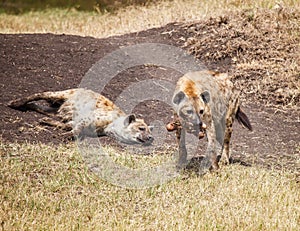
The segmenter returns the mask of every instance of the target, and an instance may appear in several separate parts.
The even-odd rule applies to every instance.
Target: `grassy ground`
[[[89,171],[74,144],[55,147],[38,144],[5,144],[0,142],[0,230],[193,230],[300,230],[300,187],[293,174],[283,171],[262,169],[258,167],[246,167],[239,165],[223,166],[220,174],[208,174],[202,177],[187,172],[166,184],[142,190],[127,189],[115,186],[99,178]],[[191,1],[176,0],[144,7],[131,7],[112,14],[101,14],[62,10],[28,13],[18,16],[0,14],[0,33],[42,33],[47,32],[73,34],[98,37],[102,37],[145,29],[175,21],[196,20],[244,7],[262,7],[271,8],[275,6],[275,1],[240,1],[236,0],[226,1]],[[140,167],[147,163],[138,156],[129,158],[121,154],[118,161],[133,167]],[[158,163],[165,159],[153,156],[146,159],[152,163]],[[299,1],[285,1],[287,5],[299,6]]]
[[[166,184],[147,189],[139,190],[126,189],[112,185],[101,180],[90,172],[84,164],[81,156],[73,145],[54,147],[39,145],[25,145],[10,144],[1,146],[1,150],[0,214],[3,230],[298,230],[300,219],[299,205],[300,201],[300,190],[292,175],[287,173],[250,167],[243,167],[239,165],[234,165],[223,168],[220,174],[208,174],[202,177],[186,173]]]
[[[255,8],[259,7],[268,8],[278,7],[275,0],[255,1],[247,0],[243,1],[237,0],[204,0],[200,1],[186,0],[175,0],[173,1],[164,1],[144,7],[139,6],[126,8],[113,13],[99,14],[101,13],[89,13],[79,12],[75,10],[64,10],[54,9],[41,12],[31,12],[16,16],[17,15],[0,14],[0,33],[56,33],[61,34],[61,33],[85,36],[104,37],[138,31],[167,24],[176,21],[186,21],[199,20],[211,16],[215,16],[223,13],[226,11],[249,8]],[[282,4],[286,6],[299,6],[300,4],[298,0],[285,0]]]

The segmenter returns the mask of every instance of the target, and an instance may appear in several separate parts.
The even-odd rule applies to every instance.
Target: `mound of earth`
[[[106,55],[122,47],[142,43],[159,43],[182,47],[192,54],[202,63],[210,69],[229,72],[233,77],[233,81],[242,91],[243,107],[253,124],[254,132],[250,133],[235,123],[232,146],[234,160],[248,164],[257,163],[267,166],[274,166],[287,168],[294,172],[300,172],[299,159],[300,155],[299,132],[300,128],[299,113],[299,88],[300,84],[299,71],[299,37],[291,35],[299,33],[299,12],[286,9],[268,11],[247,11],[187,24],[175,23],[166,26],[145,31],[102,39],[65,35],[43,34],[0,34],[0,77],[1,99],[0,103],[1,113],[0,118],[1,142],[33,142],[54,143],[69,142],[59,129],[41,126],[37,121],[44,116],[34,112],[22,112],[6,107],[7,101],[39,92],[61,90],[78,87],[83,77],[94,64]],[[133,67],[121,72],[106,85],[102,93],[114,101],[124,89],[134,83],[149,79],[163,79],[173,81],[182,74],[172,69],[147,64]],[[166,123],[170,120],[173,113],[170,106],[155,100],[149,100],[138,104],[134,111],[137,115],[145,118],[146,122],[157,120]],[[165,141],[175,145],[175,137]]]
[[[244,11],[238,14],[233,14],[211,19],[195,24],[184,26],[185,30],[190,33],[184,45],[188,50],[198,58],[202,60],[229,63],[232,67],[229,71],[232,76],[233,81],[243,90],[245,97],[249,97],[274,106],[294,106],[299,108],[300,96],[300,69],[299,65],[300,61],[300,52],[299,48],[300,40],[300,29],[299,25],[300,19],[300,12],[290,9],[282,9],[270,11],[262,10],[252,11]]]

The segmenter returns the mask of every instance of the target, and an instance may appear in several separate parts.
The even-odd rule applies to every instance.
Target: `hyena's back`
[[[57,104],[61,105],[66,102],[71,103],[75,103],[75,101],[80,101],[84,102],[90,100],[94,100],[97,108],[104,106],[103,108],[108,111],[116,109],[116,107],[112,101],[101,95],[90,90],[88,90],[79,88],[77,89],[72,89],[60,91],[50,91],[39,93],[34,94],[27,97],[21,98],[14,100],[10,101],[8,104],[9,107],[15,108],[19,108],[27,104],[28,103],[41,100],[45,100],[46,101],[52,105]]]
[[[56,113],[64,121],[70,121],[74,115],[74,113],[83,109],[90,105],[89,110],[95,110],[96,114],[100,117],[105,120],[113,120],[119,116],[124,115],[124,113],[111,101],[102,95],[90,90],[78,88],[79,89],[72,89],[60,91],[52,92],[51,91],[39,93],[34,94],[27,97],[17,99],[9,102],[7,106],[20,110],[33,110],[43,114]],[[48,102],[49,106],[37,103],[36,102],[42,100]]]
[[[204,70],[205,71],[192,72],[188,73],[184,76],[180,78],[177,84],[177,91],[182,91],[186,93],[189,97],[194,98],[198,97],[203,91],[208,90],[210,94],[214,101],[219,100],[228,105],[229,100],[233,94],[238,94],[237,90],[234,87],[227,74]]]

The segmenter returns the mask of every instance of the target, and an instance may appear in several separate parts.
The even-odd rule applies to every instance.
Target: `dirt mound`
[[[184,45],[188,50],[198,58],[202,60],[214,60],[216,63],[222,61],[232,65],[231,73],[235,82],[240,85],[246,95],[269,104],[275,105],[294,106],[299,105],[300,99],[300,70],[299,66],[300,60],[300,52],[299,48],[300,40],[300,29],[299,25],[300,17],[300,12],[292,9],[279,8],[275,10],[250,10],[210,19],[206,21],[184,26],[190,35]]]
[[[96,62],[111,52],[121,47],[141,43],[160,43],[183,47],[190,52],[209,68],[232,73],[234,82],[243,90],[244,108],[253,125],[254,132],[250,133],[235,124],[233,140],[233,156],[236,161],[250,163],[260,163],[266,166],[275,165],[280,168],[283,166],[293,171],[300,172],[299,160],[300,156],[299,143],[299,112],[295,110],[299,105],[299,56],[297,51],[299,43],[299,37],[291,35],[299,33],[299,12],[284,9],[279,12],[273,10],[269,11],[247,11],[207,20],[188,24],[176,23],[163,27],[126,35],[102,39],[74,36],[46,34],[24,34],[18,35],[0,34],[0,87],[1,91],[0,108],[0,124],[2,141],[36,142],[57,143],[66,141],[59,130],[49,127],[43,127],[37,121],[43,116],[33,112],[22,112],[8,108],[5,104],[10,100],[38,92],[60,90],[77,87],[85,74]],[[113,101],[127,85],[138,81],[153,78],[158,79],[170,79],[170,76],[180,76],[178,72],[169,69],[148,65],[134,67],[120,73],[107,85],[102,93]],[[158,120],[168,123],[172,114],[172,109],[168,106],[155,101],[142,102],[135,110],[137,114],[145,118],[147,122]],[[274,109],[274,106],[284,106],[282,110]],[[265,104],[271,106],[266,109]],[[176,142],[175,138],[169,142]]]

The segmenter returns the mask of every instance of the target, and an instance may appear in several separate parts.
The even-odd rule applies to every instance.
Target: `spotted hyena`
[[[252,131],[252,127],[246,115],[240,108],[239,95],[239,91],[234,87],[227,74],[209,71],[189,72],[178,80],[172,101],[176,116],[175,120],[167,125],[167,129],[170,131],[176,130],[179,149],[179,158],[178,162],[179,166],[183,166],[187,160],[187,154],[185,140],[186,132],[191,133],[202,139],[206,134],[208,141],[206,161],[205,167],[209,167],[211,170],[220,168],[218,164],[221,155],[228,164],[231,160],[229,149],[229,145],[232,132],[232,126],[235,118],[245,127]]]
[[[39,122],[52,126],[58,127],[67,131],[75,137],[94,136],[92,135],[102,136],[111,135],[123,143],[134,144],[150,144],[153,140],[149,126],[145,123],[143,119],[137,119],[134,114],[127,115],[111,101],[105,97],[91,90],[88,90],[79,88],[77,89],[73,89],[61,91],[37,93],[27,97],[14,100],[9,102],[8,106],[20,110],[32,110],[47,115]],[[37,103],[41,100],[45,100],[47,104]]]

